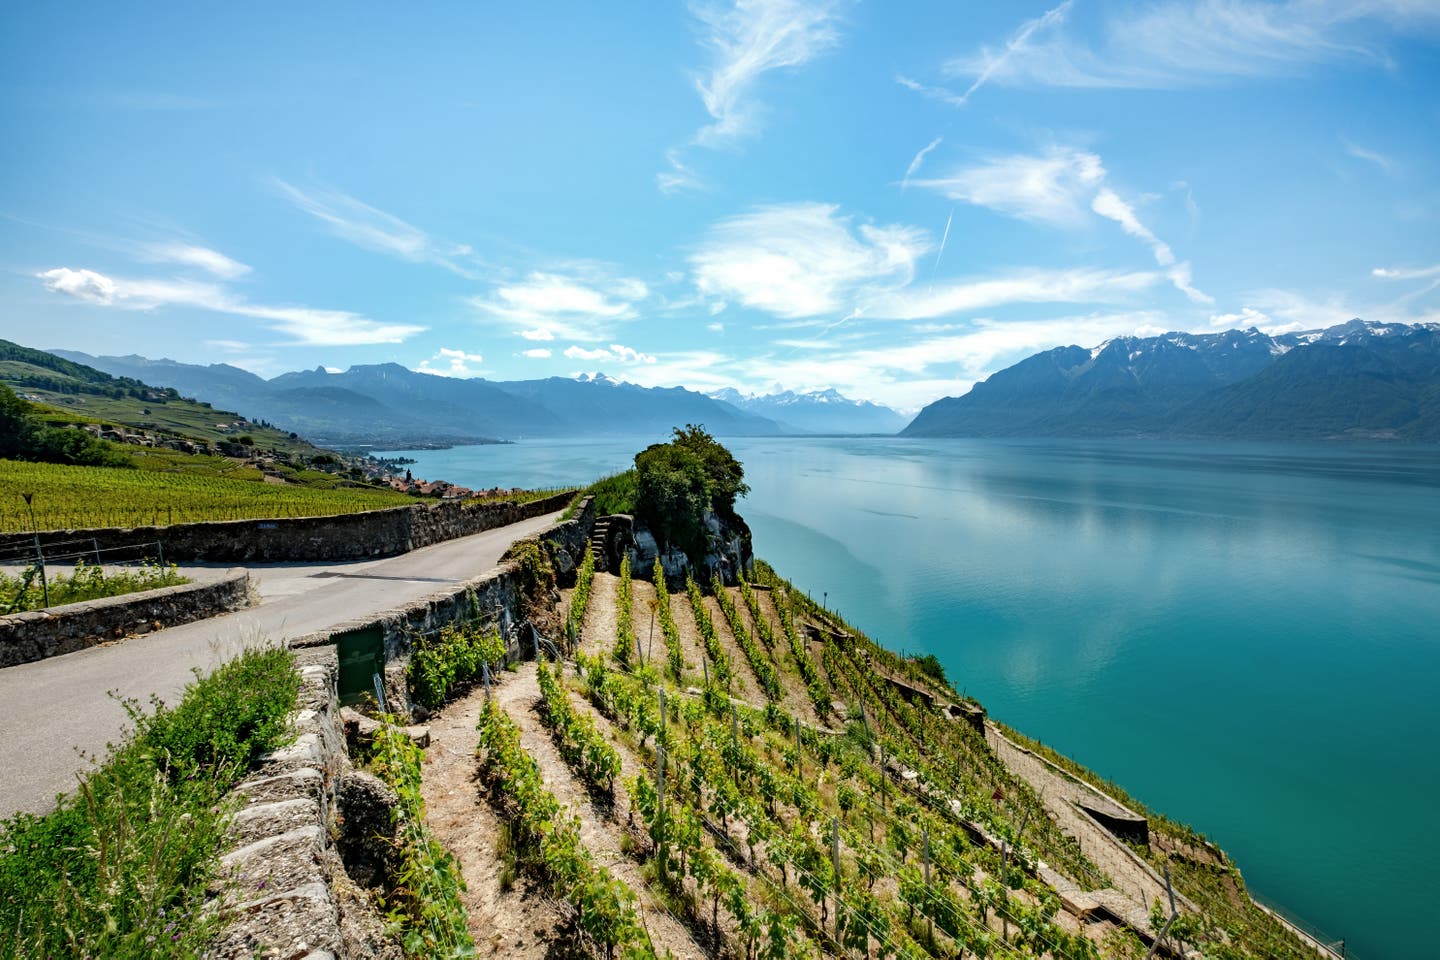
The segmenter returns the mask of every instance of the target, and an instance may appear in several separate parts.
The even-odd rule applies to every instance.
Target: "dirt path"
[[[819,720],[784,631],[780,623],[768,590],[754,590],[761,615],[769,624],[774,644],[769,652],[782,688],[780,707],[806,724],[818,724]],[[742,623],[753,632],[755,624],[745,600],[738,589],[731,592]],[[757,648],[766,651],[765,645],[757,633]]]
[[[485,693],[481,687],[430,717],[431,740],[422,769],[422,794],[426,803],[427,821],[440,841],[458,860],[466,888],[462,897],[478,956],[541,960],[576,952],[578,945],[562,911],[539,884],[520,874],[507,891],[501,888],[505,865],[498,849],[502,824],[482,794],[475,755],[476,727]],[[502,673],[502,684],[512,684],[513,676]]]
[[[597,861],[638,895],[641,915],[658,955],[665,956],[667,951],[680,960],[698,960],[708,955],[692,937],[687,927],[660,906],[654,894],[649,893],[639,865],[623,851],[621,838],[627,828],[615,819],[619,807],[596,803],[562,758],[536,709],[540,696],[534,663],[524,663],[496,689],[496,700],[520,729],[521,745],[535,760],[547,787],[562,804],[579,817],[582,843]]]
[[[616,620],[618,577],[608,574],[597,573],[594,578],[581,632],[581,640],[578,646],[579,650],[590,656],[601,654],[608,656],[613,649],[616,636]]]
[[[730,659],[733,679],[730,694],[762,707],[768,701],[757,681],[752,667],[733,636],[728,621],[714,596],[706,595],[703,599],[716,633],[721,648]]]
[[[684,590],[671,594],[671,608],[681,642],[684,659],[687,665],[688,682],[698,686],[703,679],[704,669],[703,665],[707,658],[693,615],[687,594]]]
[[[1149,905],[1158,898],[1163,900],[1167,894],[1164,883],[1142,867],[1112,835],[1076,809],[1069,799],[1076,788],[1031,754],[1018,748],[1007,739],[987,729],[987,740],[999,759],[1012,771],[1031,785],[1039,794],[1047,809],[1053,813],[1061,830],[1077,839],[1084,854],[1112,879],[1112,889],[1090,893],[1094,900],[1108,903],[1117,913],[1139,919],[1148,915]],[[1127,910],[1116,909],[1124,902],[1131,907]]]

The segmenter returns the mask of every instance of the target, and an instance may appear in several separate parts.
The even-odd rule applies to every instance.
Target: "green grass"
[[[21,494],[33,493],[35,520],[42,530],[164,525],[186,522],[335,515],[415,503],[413,498],[386,490],[363,488],[319,488],[257,482],[244,470],[233,470],[226,475],[73,466],[0,460],[0,532],[29,531],[31,519]],[[226,463],[222,458],[207,458]]]
[[[631,469],[595,481],[583,493],[593,495],[596,515],[603,516],[614,514],[634,514],[638,494],[638,475],[635,470]]]
[[[76,794],[61,798],[56,811],[44,816],[22,814],[0,823],[0,957],[152,958],[201,956],[219,923],[216,912],[204,909],[207,889],[218,882],[218,858],[225,842],[226,794],[262,756],[287,741],[286,717],[296,704],[300,681],[288,651],[251,650],[193,682],[173,708],[155,701],[149,715],[136,702],[125,702],[134,729],[101,763],[85,775]]]
[[[105,571],[102,567],[80,560],[69,576],[63,574],[52,577],[43,585],[38,576],[10,576],[0,571],[0,612],[15,612],[41,609],[46,606],[46,593],[51,607],[190,583],[189,579],[179,574],[174,565],[164,566],[149,563],[132,569]]]

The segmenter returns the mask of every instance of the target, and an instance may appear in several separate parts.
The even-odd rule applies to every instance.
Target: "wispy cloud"
[[[1067,16],[1073,0],[1066,0],[1039,17],[1024,22],[1011,36],[1000,50],[992,52],[989,48],[982,48],[981,57],[982,61],[968,87],[958,94],[941,87],[927,86],[905,76],[897,76],[897,82],[918,93],[956,107],[966,106],[972,96],[998,74],[1002,74],[1013,60],[1023,56],[1033,35],[1059,23]]]
[[[870,319],[924,320],[1018,304],[1057,303],[1122,303],[1164,281],[1163,275],[1150,271],[1125,272],[1083,269],[1013,271],[1005,275],[930,285],[922,289],[913,287],[870,296],[863,304],[863,314]]]
[[[1092,201],[1091,208],[1094,212],[1119,224],[1124,232],[1151,245],[1156,262],[1163,267],[1175,264],[1175,257],[1170,247],[1155,236],[1138,218],[1132,206],[1123,200],[1110,188],[1101,188]]]
[[[986,83],[1033,86],[1171,88],[1230,79],[1298,73],[1316,64],[1346,60],[1388,64],[1388,45],[1404,33],[1440,27],[1440,7],[1425,0],[1172,0],[1138,7],[1117,7],[1101,22],[1096,43],[1063,29],[1067,5],[1051,11],[1047,30],[997,54],[985,49],[950,60],[943,69],[948,76]]]
[[[222,279],[233,280],[251,272],[251,267],[212,249],[187,242],[174,241],[144,244],[135,251],[139,260],[151,263],[169,263],[198,268]]]
[[[913,78],[903,74],[896,74],[895,81],[900,85],[929,99],[952,106],[964,106],[966,102],[962,95],[943,87],[925,84]]]
[[[533,348],[522,351],[522,355],[528,358],[535,359],[549,359],[552,355],[552,350],[545,348]]]
[[[903,190],[908,185],[910,178],[918,172],[928,154],[938,147],[943,140],[943,137],[937,137],[917,152],[908,166],[901,184]]]
[[[912,227],[863,224],[856,227],[831,204],[797,203],[763,207],[716,223],[691,259],[696,284],[703,294],[730,298],[750,307],[792,320],[850,311],[861,292],[877,287],[903,286],[913,280],[915,259],[931,248],[925,232]]]
[[[1435,277],[1440,277],[1440,264],[1428,267],[1416,268],[1408,268],[1394,267],[1390,268],[1378,267],[1371,271],[1372,276],[1383,279],[1394,280],[1406,280],[1425,279]]]
[[[774,71],[802,66],[839,44],[838,11],[842,0],[735,0],[734,4],[694,3],[690,9],[701,29],[701,43],[713,54],[709,70],[695,78],[695,87],[712,122],[698,129],[688,144],[712,149],[725,146],[759,131],[763,110],[756,93],[761,77]],[[670,192],[699,184],[699,180],[686,164],[683,150],[674,147],[666,154],[667,168],[656,176],[661,191]]]
[[[1145,242],[1176,288],[1197,303],[1210,303],[1211,298],[1193,285],[1190,264],[1177,262],[1173,250],[1140,220],[1133,205],[1104,183],[1109,176],[1100,157],[1093,152],[1054,145],[1040,154],[995,156],[937,178],[911,181],[915,185],[929,188],[953,200],[985,207],[1018,219],[1060,227],[1082,227],[1090,212],[1117,223],[1126,234]]]
[[[1068,226],[1083,222],[1088,201],[1107,175],[1100,157],[1087,151],[1068,148],[1053,147],[1038,155],[1014,154],[991,157],[975,165],[957,168],[942,177],[912,180],[913,185],[928,188],[950,199],[985,207],[1025,220]]]
[[[479,376],[482,372],[478,365],[483,364],[483,355],[453,348],[440,348],[434,355],[422,361],[416,369],[418,372],[463,379]]]
[[[150,310],[171,306],[190,307],[213,312],[265,320],[271,328],[289,335],[297,344],[329,346],[398,343],[426,328],[405,324],[385,324],[350,311],[320,309],[302,306],[256,304],[235,294],[220,284],[182,279],[132,279],[113,277],[90,270],[59,267],[40,273],[38,277],[50,292],[94,305],[129,310]]]
[[[333,234],[357,246],[410,262],[434,264],[468,279],[478,279],[473,249],[467,245],[440,239],[390,213],[369,205],[350,195],[328,187],[300,188],[275,177],[272,182],[279,193],[304,212],[326,224]]]
[[[566,348],[563,354],[566,358],[594,361],[617,362],[628,365],[656,363],[656,357],[621,344],[611,344],[607,347],[593,348],[585,348],[575,345]]]
[[[489,295],[472,298],[470,302],[485,319],[503,324],[526,340],[547,341],[559,338],[584,341],[600,341],[610,336],[617,324],[634,319],[639,315],[635,305],[649,297],[648,285],[635,278],[578,277],[556,273],[534,272],[521,282],[497,286]]]
[[[922,320],[1016,304],[1057,303],[1123,303],[1171,277],[1168,272],[1079,269],[1018,269],[990,276],[923,285],[915,283],[917,259],[934,248],[926,231],[903,225],[856,224],[832,205],[810,203],[768,206],[717,223],[691,257],[696,285],[704,294],[722,296],[786,320],[838,324],[837,318],[876,320]]]
[[[1373,164],[1387,174],[1393,173],[1394,165],[1390,159],[1378,152],[1345,139],[1343,143],[1347,153],[1354,158]]]

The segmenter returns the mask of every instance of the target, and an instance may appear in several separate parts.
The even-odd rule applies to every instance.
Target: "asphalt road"
[[[552,514],[382,560],[321,564],[278,564],[248,566],[261,598],[252,608],[116,643],[0,670],[0,818],[16,811],[43,813],[53,808],[56,794],[75,789],[77,774],[121,736],[127,715],[112,693],[147,703],[152,694],[173,703],[197,668],[207,670],[247,646],[288,640],[401,604],[480,574],[496,565],[507,548],[516,540],[553,524],[560,514]]]

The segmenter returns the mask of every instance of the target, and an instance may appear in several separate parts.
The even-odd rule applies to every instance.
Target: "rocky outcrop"
[[[607,565],[596,569],[618,569],[620,557],[628,555],[632,572],[647,579],[656,558],[660,559],[668,583],[673,587],[683,584],[687,573],[704,582],[717,575],[730,586],[737,582],[737,572],[750,570],[754,560],[751,533],[747,523],[737,513],[724,517],[713,511],[705,511],[706,550],[697,569],[683,551],[663,548],[649,528],[631,515],[616,514],[596,520],[597,531],[603,524],[606,534],[603,542]]]
[[[186,584],[4,616],[0,616],[0,668],[82,650],[102,642],[139,635],[247,607],[252,603],[249,576],[244,570],[231,570],[218,580]]]

